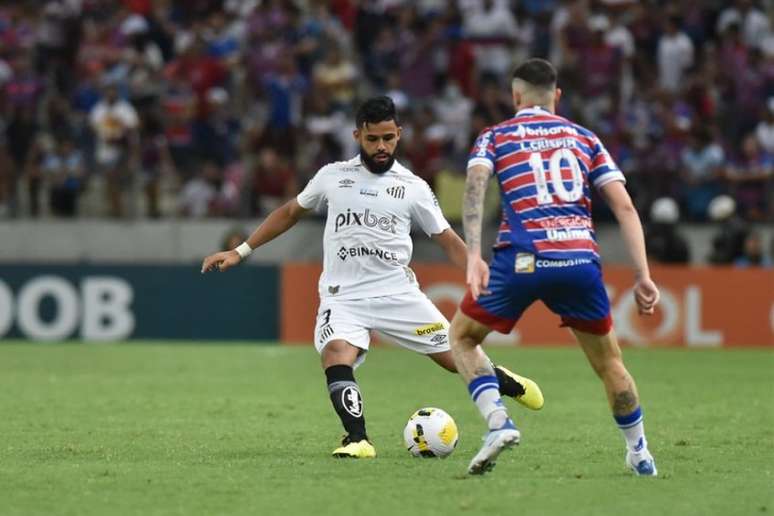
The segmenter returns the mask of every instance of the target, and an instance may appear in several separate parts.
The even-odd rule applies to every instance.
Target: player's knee
[[[455,344],[459,346],[474,347],[480,344],[491,331],[489,328],[479,323],[458,310],[452,320],[450,326],[449,334],[450,338],[450,343],[454,348]]]
[[[454,317],[451,322],[449,330],[449,334],[450,346],[453,348],[463,348],[474,347],[480,343],[480,341],[476,339],[473,329],[468,320],[458,312]]]
[[[358,355],[358,349],[343,340],[333,340],[326,344],[321,353],[321,362],[324,369],[336,365],[353,365]]]

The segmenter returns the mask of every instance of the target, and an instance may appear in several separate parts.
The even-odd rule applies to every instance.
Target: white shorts
[[[333,298],[326,298],[322,300],[318,311],[315,330],[315,347],[320,354],[329,341],[339,339],[344,340],[363,351],[357,359],[355,366],[363,362],[370,343],[370,331],[375,330],[395,340],[399,345],[422,354],[431,354],[449,351],[448,334],[449,322],[423,292],[411,292],[395,295],[353,300],[340,300]]]

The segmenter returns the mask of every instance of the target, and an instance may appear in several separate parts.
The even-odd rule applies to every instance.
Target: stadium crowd
[[[559,112],[597,132],[625,173],[631,193],[642,211],[675,220],[702,222],[712,218],[711,201],[721,199],[723,219],[763,223],[774,220],[774,38],[772,1],[480,0],[58,0],[24,0],[0,5],[0,216],[247,217],[263,214],[294,194],[322,164],[357,153],[351,137],[353,110],[360,98],[387,92],[399,108],[404,131],[400,157],[439,191],[460,187],[470,144],[481,129],[513,115],[508,82],[513,65],[528,56],[547,57],[558,67],[563,95]],[[671,209],[656,209],[656,200],[672,201]],[[597,219],[610,218],[598,202]]]

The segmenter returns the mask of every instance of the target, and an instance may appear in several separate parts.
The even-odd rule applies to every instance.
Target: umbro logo
[[[386,189],[386,192],[391,196],[397,199],[402,199],[405,197],[405,193],[406,187],[404,186],[394,186]]]
[[[445,344],[447,341],[447,335],[445,334],[437,334],[430,339],[430,340],[437,345]]]
[[[343,179],[338,182],[339,186],[339,188],[351,188],[355,181],[350,179]]]

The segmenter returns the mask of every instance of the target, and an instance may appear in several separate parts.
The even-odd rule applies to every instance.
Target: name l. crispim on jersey
[[[468,166],[481,165],[491,170],[497,177],[501,191],[502,219],[495,247],[513,246],[543,258],[556,259],[598,259],[598,252],[591,218],[591,186],[598,188],[611,181],[625,181],[624,177],[596,135],[589,130],[540,108],[522,109],[511,119],[482,131],[473,146],[469,157]]]

